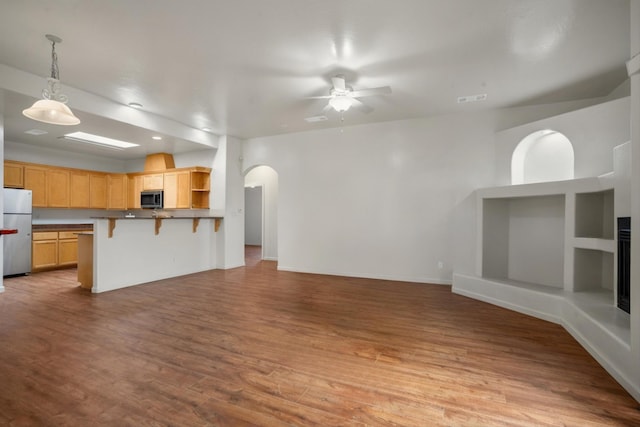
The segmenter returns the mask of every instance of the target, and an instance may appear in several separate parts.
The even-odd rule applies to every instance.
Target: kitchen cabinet
[[[32,232],[32,269],[33,271],[54,267],[58,265],[58,232]]]
[[[142,190],[142,185],[143,177],[140,175],[128,176],[128,198],[127,209],[141,209],[140,198],[140,193]]]
[[[95,209],[106,209],[108,204],[107,197],[108,196],[107,189],[107,174],[100,174],[92,173],[89,175],[90,199],[90,208]]]
[[[68,170],[55,168],[46,169],[46,195],[47,207],[58,208],[69,208],[70,204],[70,175]]]
[[[62,231],[58,233],[58,266],[63,266],[76,265],[78,260],[77,231]]]
[[[162,190],[164,186],[163,179],[165,174],[161,173],[156,173],[152,174],[148,174],[142,175],[143,185],[141,190]]]
[[[187,171],[170,172],[164,173],[164,208],[169,209],[186,209],[190,208],[190,171],[186,170]]]
[[[190,191],[191,203],[191,208],[196,209],[209,209],[210,179],[210,169],[199,170],[202,168],[197,168],[190,171],[191,179],[190,178],[191,187]]]
[[[24,165],[14,163],[9,161],[4,161],[4,187],[13,188],[18,188],[20,189],[24,188]]]
[[[112,209],[125,210],[127,207],[127,184],[128,178],[126,174],[109,174],[107,178],[108,198],[107,209]]]
[[[88,171],[76,170],[72,170],[70,173],[70,208],[90,208],[90,180]]]
[[[46,169],[48,168],[30,165],[26,165],[24,168],[24,188],[32,191],[32,207],[47,207],[46,180]]]
[[[35,272],[42,270],[64,267],[71,267],[77,265],[78,259],[78,233],[88,232],[85,230],[66,230],[64,231],[34,231],[32,234],[32,270]]]
[[[33,207],[40,208],[107,209],[117,210],[140,209],[140,192],[148,190],[164,190],[164,207],[168,209],[209,209],[210,179],[211,169],[203,167],[171,168],[162,172],[112,173],[44,165],[13,161],[4,161],[5,186],[32,190]],[[159,157],[166,163],[167,154]]]

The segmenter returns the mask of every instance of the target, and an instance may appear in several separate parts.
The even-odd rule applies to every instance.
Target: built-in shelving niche
[[[586,193],[576,193],[575,228],[575,237],[584,238],[594,238],[614,240],[614,190],[601,191]]]
[[[574,291],[578,292],[583,291],[601,291],[603,290],[611,292],[611,302],[613,305],[614,263],[613,253],[589,249],[575,248],[574,257]]]
[[[565,195],[554,195],[500,198],[484,198],[483,203],[482,277],[505,280],[515,284],[520,283],[540,285],[560,289],[564,287],[565,219]]]

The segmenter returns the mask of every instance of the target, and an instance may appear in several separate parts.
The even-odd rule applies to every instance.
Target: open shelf
[[[614,190],[610,190],[585,193],[576,193],[575,198],[576,207],[575,222],[575,237],[596,238],[609,239],[613,240],[614,236]]]
[[[595,290],[605,289],[613,292],[614,275],[613,272],[613,253],[597,250],[576,248],[574,254],[574,291]],[[613,305],[613,293],[610,302]]]
[[[515,283],[527,283],[556,288],[564,288],[565,218],[565,195],[560,195],[483,199],[483,214],[482,271],[481,275]]]

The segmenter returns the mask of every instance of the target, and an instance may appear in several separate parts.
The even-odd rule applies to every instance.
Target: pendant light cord
[[[55,41],[52,41],[52,51],[51,58],[52,56],[51,73],[51,78],[53,78],[57,80],[59,80],[59,71],[57,59],[57,54],[55,50]]]

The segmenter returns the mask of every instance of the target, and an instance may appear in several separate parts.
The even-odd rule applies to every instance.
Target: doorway
[[[245,263],[251,261],[248,254],[251,253],[254,258],[258,247],[260,252],[260,260],[271,261],[277,261],[278,219],[277,209],[278,195],[278,174],[274,169],[268,166],[256,166],[249,170],[245,175],[245,249]]]
[[[262,258],[263,221],[263,190],[262,186],[256,186],[254,187],[245,187],[245,258]]]

